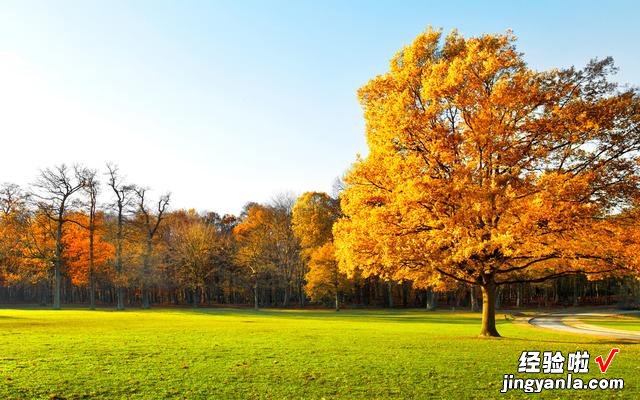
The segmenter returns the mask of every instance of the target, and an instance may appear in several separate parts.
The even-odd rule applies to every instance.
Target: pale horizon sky
[[[640,29],[636,21],[640,8],[632,1],[595,2],[519,1],[480,2],[308,1],[8,1],[0,2],[0,128],[3,150],[0,159],[0,182],[12,182],[24,186],[35,180],[39,169],[63,163],[80,163],[103,170],[106,161],[115,162],[131,182],[152,188],[155,195],[171,190],[173,208],[191,208],[237,214],[248,201],[266,202],[279,192],[330,191],[333,183],[355,159],[356,153],[366,153],[362,114],[355,91],[375,75],[386,72],[390,57],[429,25],[448,31],[456,27],[465,37],[513,30],[519,39],[517,46],[531,67],[541,69],[574,65],[581,68],[590,58],[613,56],[619,69],[618,81],[640,86]]]

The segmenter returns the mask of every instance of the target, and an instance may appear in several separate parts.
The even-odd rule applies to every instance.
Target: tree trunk
[[[496,307],[496,287],[494,283],[489,283],[481,286],[483,299],[482,318],[482,327],[480,336],[489,337],[500,337],[500,336],[496,328],[495,311]]]
[[[150,278],[151,265],[152,245],[153,235],[149,234],[146,245],[145,253],[143,261],[142,286],[142,309],[149,309],[150,307],[149,291],[147,285]]]
[[[437,293],[434,291],[428,288],[427,293],[426,310],[429,311],[435,311],[437,306]]]
[[[477,286],[474,285],[470,286],[470,307],[472,312],[476,312],[480,310],[479,309],[476,292],[476,287]]]
[[[335,267],[333,271],[333,283],[334,293],[335,307],[335,311],[340,311],[339,300],[339,272],[336,264]]]
[[[257,276],[256,276],[254,284],[254,309],[257,310],[259,309],[258,296],[258,280]]]
[[[142,308],[145,309],[150,309],[149,292],[147,288],[145,284],[142,289]]]
[[[123,236],[124,238],[123,229],[123,208],[121,203],[119,203],[118,216],[118,220],[116,242],[116,259],[115,263],[116,267],[116,279],[117,277],[116,290],[117,304],[116,309],[120,311],[124,310],[124,289],[122,286],[122,278],[123,271],[122,254]]]
[[[61,267],[62,245],[61,241],[62,235],[62,213],[60,213],[57,226],[56,237],[56,246],[54,268],[53,296],[53,310],[61,310]]]
[[[284,294],[283,303],[283,307],[287,307],[289,302],[290,284],[288,284],[284,286]]]
[[[303,308],[304,308],[305,302],[303,286],[301,283],[298,283],[298,290],[300,307]]]
[[[192,306],[195,308],[199,307],[198,306],[198,289],[196,288],[194,288],[192,292],[192,297],[193,295],[192,302]]]
[[[124,288],[119,285],[118,286],[116,290],[117,304],[116,308],[120,311],[124,310]]]
[[[91,310],[95,310],[96,306],[96,291],[95,278],[92,270],[90,273],[90,308]]]
[[[96,297],[95,273],[94,270],[94,228],[91,226],[89,236],[89,271],[90,309],[95,311],[96,303],[95,305]]]
[[[54,270],[53,295],[53,310],[61,310],[61,296],[60,298],[61,290],[61,279],[60,268],[58,267],[58,263],[56,260],[56,265]]]

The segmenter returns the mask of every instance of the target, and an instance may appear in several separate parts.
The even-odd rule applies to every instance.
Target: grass
[[[482,339],[477,337],[480,326],[480,314],[454,312],[394,311],[261,311],[210,309],[195,310],[105,311],[66,310],[61,311],[0,309],[0,399],[82,399],[105,398],[126,399],[295,398],[316,399],[427,398],[446,399],[531,397],[518,392],[500,393],[503,374],[512,373],[519,377],[539,377],[517,373],[518,357],[523,350],[559,350],[565,352],[587,349],[591,355],[589,376],[601,377],[593,359],[600,354],[607,355],[614,342],[538,329],[522,323],[500,320],[498,328],[504,339]],[[625,379],[625,388],[619,392],[603,391],[577,393],[585,398],[640,398],[640,347],[624,343],[605,376]],[[576,393],[568,391],[547,391],[537,398],[565,398]]]
[[[604,318],[593,317],[587,318],[582,318],[582,322],[587,324],[599,326],[607,328],[617,329],[631,331],[640,332],[640,313],[614,315]]]

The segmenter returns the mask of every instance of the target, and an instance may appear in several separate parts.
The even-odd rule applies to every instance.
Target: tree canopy
[[[440,31],[429,29],[392,57],[389,71],[369,81],[357,92],[364,111],[369,155],[357,160],[345,178],[346,188],[341,197],[344,216],[334,229],[338,256],[342,269],[422,282],[426,285],[444,277],[480,286],[483,292],[484,313],[482,335],[497,336],[494,317],[495,287],[506,283],[535,282],[580,272],[592,276],[637,268],[635,218],[629,218],[638,198],[640,134],[640,101],[636,90],[618,87],[610,78],[615,71],[612,59],[593,60],[583,69],[572,68],[537,71],[529,67],[516,49],[512,33],[466,38],[454,31],[444,38]]]

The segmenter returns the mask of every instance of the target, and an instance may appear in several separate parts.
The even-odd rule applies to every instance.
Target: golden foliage
[[[65,228],[63,233],[62,242],[65,249],[64,254],[64,258],[68,274],[73,284],[81,286],[89,284],[90,264],[90,246],[89,231],[85,227],[89,226],[89,217],[81,213],[75,213],[69,216],[69,218],[81,224],[69,223]],[[103,275],[110,274],[109,264],[112,260],[115,252],[114,246],[103,239],[104,221],[104,215],[101,213],[97,213],[94,221],[95,229],[93,243],[93,253],[94,273]]]
[[[315,301],[334,300],[337,292],[342,292],[347,290],[351,287],[351,282],[346,275],[339,270],[337,261],[335,257],[335,249],[332,242],[328,242],[317,248],[312,252],[309,263],[309,270],[305,276],[307,282],[305,286],[305,292]]]
[[[325,193],[317,192],[306,192],[297,199],[293,208],[292,224],[293,230],[300,243],[301,247],[306,251],[312,251],[333,239],[332,232],[333,223],[340,217],[340,206],[338,200],[332,198]]]
[[[339,271],[334,248],[332,230],[334,224],[341,214],[339,202],[325,193],[317,192],[306,192],[297,199],[293,209],[292,223],[294,232],[301,244],[302,250],[308,261],[309,269],[305,276],[306,281],[305,292],[315,301],[325,300],[329,298],[337,299],[339,292],[347,289],[349,282],[345,274]]]
[[[583,70],[570,69],[539,72],[528,68],[514,44],[512,33],[466,38],[454,31],[443,39],[441,32],[429,29],[393,57],[389,72],[373,79],[357,92],[364,110],[369,155],[358,159],[345,178],[347,186],[341,198],[344,217],[334,226],[337,256],[344,271],[362,270],[365,275],[376,275],[395,280],[407,279],[428,284],[445,276],[473,284],[495,285],[523,280],[535,281],[580,271],[593,276],[626,268],[637,268],[637,236],[634,225],[616,215],[634,207],[638,192],[640,136],[640,102],[634,90],[619,91],[608,79],[613,69],[611,60],[593,61]]]

